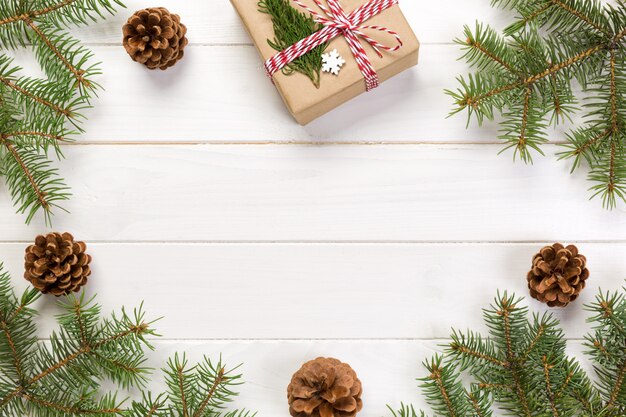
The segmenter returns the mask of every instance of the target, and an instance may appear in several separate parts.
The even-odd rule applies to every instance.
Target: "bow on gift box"
[[[280,52],[265,62],[265,68],[270,79],[278,71],[295,60],[319,46],[340,35],[344,36],[365,79],[367,92],[379,86],[378,76],[361,42],[362,39],[369,44],[382,59],[382,50],[391,52],[396,51],[402,47],[402,40],[397,33],[384,27],[373,25],[361,26],[365,21],[391,7],[398,4],[398,0],[370,0],[348,15],[337,0],[327,0],[328,7],[324,6],[320,0],[313,0],[326,16],[324,16],[308,7],[299,0],[292,0],[298,5],[309,12],[317,23],[322,24],[324,28],[310,36],[301,40],[290,47]],[[368,29],[384,32],[395,37],[398,45],[391,47],[380,43],[368,36],[363,31]]]

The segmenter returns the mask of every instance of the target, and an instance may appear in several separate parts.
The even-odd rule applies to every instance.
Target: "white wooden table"
[[[261,417],[287,416],[286,387],[293,372],[305,361],[324,354],[353,364],[365,386],[363,417],[386,416],[385,405],[407,401],[423,405],[414,379],[425,374],[420,363],[438,351],[453,327],[482,329],[481,311],[501,288],[526,296],[525,277],[533,254],[547,242],[576,243],[588,257],[593,276],[581,302],[591,301],[598,287],[618,289],[626,276],[626,218],[624,205],[610,213],[597,200],[589,202],[584,171],[569,177],[569,166],[552,157],[564,135],[555,131],[545,159],[537,157],[534,167],[511,163],[511,154],[498,157],[497,126],[465,128],[464,116],[444,120],[452,104],[442,89],[456,87],[454,76],[468,72],[451,40],[476,19],[502,23],[501,13],[489,8],[487,0],[404,1],[403,8],[423,44],[420,65],[304,128],[292,121],[271,84],[264,77],[259,60],[228,1],[127,0],[129,9],[103,23],[76,32],[103,62],[103,91],[78,143],[64,147],[67,159],[59,165],[75,195],[67,205],[72,214],[56,216],[54,227],[87,241],[95,262],[88,292],[98,294],[105,311],[144,303],[152,317],[166,316],[157,326],[162,335],[150,363],[158,367],[175,351],[188,351],[192,359],[222,353],[231,364],[244,363],[245,385],[238,403],[259,411]],[[188,27],[190,41],[185,60],[168,72],[149,72],[131,61],[120,44],[122,22],[137,8],[163,5],[180,14]],[[24,247],[47,228],[38,220],[28,227],[15,215],[3,184],[0,188],[0,254],[19,289],[24,288],[22,258]],[[580,303],[559,312],[574,352],[579,352],[586,316]],[[43,338],[55,326],[49,315],[41,320]],[[17,53],[19,61],[34,69],[29,53]],[[54,312],[51,299],[39,303],[45,313]],[[162,388],[159,375],[151,388]]]

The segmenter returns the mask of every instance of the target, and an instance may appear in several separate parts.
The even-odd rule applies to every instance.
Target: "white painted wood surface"
[[[548,158],[539,160],[534,166],[512,164],[509,158],[497,156],[499,145],[388,145],[368,146],[346,145],[322,146],[285,145],[94,145],[66,147],[62,167],[73,187],[74,198],[65,206],[75,215],[59,215],[55,220],[56,228],[73,230],[77,236],[93,241],[288,241],[292,242],[335,241],[482,241],[623,240],[626,224],[623,208],[612,212],[603,210],[599,201],[588,201],[587,183],[583,172],[570,177],[567,165]],[[3,235],[10,240],[30,240],[34,229],[43,230],[42,222],[27,228],[13,216],[5,214],[0,220]],[[11,212],[10,202],[5,198],[0,203],[2,213]],[[553,146],[545,149],[553,154],[557,148]]]
[[[304,361],[320,355],[337,357],[354,365],[365,385],[365,417],[386,416],[385,405],[407,401],[422,404],[415,379],[423,374],[420,363],[438,351],[452,328],[482,328],[481,311],[501,289],[526,294],[525,275],[533,255],[543,244],[559,241],[576,243],[588,257],[593,278],[580,303],[556,313],[563,322],[572,353],[581,354],[580,340],[588,329],[581,303],[590,301],[599,287],[616,290],[626,277],[626,208],[605,212],[598,201],[587,202],[585,173],[568,174],[569,166],[552,158],[558,146],[546,146],[547,158],[537,158],[533,167],[510,163],[510,155],[498,156],[497,126],[465,129],[464,116],[445,120],[451,104],[442,90],[455,87],[454,77],[467,71],[452,40],[462,33],[462,25],[481,19],[503,25],[502,14],[490,8],[487,0],[404,1],[403,8],[423,44],[420,65],[304,128],[293,123],[261,69],[261,63],[227,1],[165,0],[159,3],[180,14],[189,28],[190,45],[185,60],[167,73],[150,73],[128,59],[120,45],[121,25],[134,9],[156,5],[148,0],[127,0],[130,9],[92,28],[73,31],[93,48],[106,73],[99,80],[106,88],[90,115],[86,134],[64,150],[68,159],[58,164],[75,194],[67,206],[71,213],[56,216],[54,229],[70,231],[87,242],[94,257],[94,274],[87,291],[98,294],[105,311],[144,302],[150,315],[165,317],[158,323],[162,337],[150,362],[157,367],[173,352],[187,350],[193,360],[222,352],[230,364],[244,363],[245,385],[238,403],[259,410],[259,416],[287,416],[285,390],[291,375]],[[0,256],[20,289],[24,288],[21,257],[25,246],[38,234],[48,231],[39,219],[27,227],[13,211],[4,185],[0,185]],[[42,300],[41,337],[53,329],[54,300]],[[36,71],[28,52],[15,53],[28,72]],[[550,136],[553,143],[563,142],[562,129]],[[530,301],[531,308],[542,311],[545,307]],[[163,386],[155,379],[153,390]]]

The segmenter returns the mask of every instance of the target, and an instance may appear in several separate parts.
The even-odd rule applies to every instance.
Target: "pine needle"
[[[104,318],[94,298],[85,298],[84,294],[67,296],[59,304],[61,312],[57,317],[58,330],[51,334],[48,342],[39,342],[38,337],[35,303],[41,296],[40,292],[31,288],[18,297],[12,287],[10,278],[0,262],[0,417],[91,417],[95,416],[144,417],[254,417],[256,413],[243,409],[226,410],[238,396],[236,389],[243,384],[242,376],[236,372],[239,367],[227,368],[221,358],[217,362],[207,358],[195,365],[190,365],[184,354],[177,354],[168,361],[164,371],[167,391],[155,396],[149,390],[144,391],[142,400],[133,402],[126,407],[115,390],[144,389],[151,379],[152,369],[146,366],[147,359],[146,352],[154,349],[149,339],[158,336],[153,328],[155,320],[147,320],[141,306],[131,312],[124,310]]]
[[[114,12],[116,7],[124,7],[118,0],[12,0],[0,2],[0,49],[31,48],[47,78],[41,79],[22,76],[21,71],[7,55],[0,54],[0,175],[5,178],[8,188],[18,212],[26,215],[26,223],[30,223],[37,213],[43,212],[46,224],[50,224],[53,209],[62,209],[61,202],[70,198],[69,190],[57,169],[53,167],[49,150],[59,159],[63,157],[59,144],[71,140],[81,131],[82,111],[88,108],[99,87],[92,78],[101,73],[99,67],[89,64],[93,54],[67,33],[66,29],[71,26],[83,26]]]
[[[466,27],[463,37],[457,40],[464,50],[463,58],[475,69],[475,73],[458,78],[460,85],[456,91],[446,91],[454,100],[455,106],[451,114],[467,111],[468,118],[475,118],[480,125],[485,119],[492,120],[498,115],[502,116],[500,138],[506,143],[504,150],[510,150],[526,163],[532,163],[534,153],[543,155],[541,148],[548,140],[548,125],[562,123],[582,108],[585,122],[567,135],[568,143],[558,157],[573,160],[572,171],[577,169],[584,163],[589,165],[592,197],[601,197],[605,208],[615,208],[618,200],[626,201],[626,5],[622,0],[618,0],[613,4],[596,0],[492,0],[492,5],[514,10],[518,17],[501,34],[478,22],[474,29]],[[576,83],[583,87],[583,92],[577,98]]]
[[[585,307],[591,314],[589,321],[593,327],[593,332],[585,337],[586,356],[591,362],[596,375],[590,377],[576,359],[566,356],[566,339],[559,322],[552,314],[530,314],[519,298],[507,293],[499,294],[492,305],[482,312],[488,332],[485,336],[475,331],[453,331],[445,353],[425,362],[426,376],[420,380],[423,395],[435,414],[442,417],[488,417],[501,415],[527,417],[623,417],[626,413],[626,301],[625,290],[621,293],[599,293],[595,302]],[[390,408],[392,417],[418,417],[413,407],[403,405],[397,412]]]

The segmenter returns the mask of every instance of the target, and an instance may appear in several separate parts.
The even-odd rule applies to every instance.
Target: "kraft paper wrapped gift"
[[[303,125],[310,122],[355,97],[366,92],[365,80],[345,38],[340,35],[329,42],[326,53],[336,49],[346,62],[338,75],[322,72],[320,88],[316,88],[308,77],[300,73],[286,75],[279,71],[272,78],[287,107],[297,122]],[[361,42],[378,75],[380,83],[418,64],[419,42],[398,5],[394,5],[362,23],[367,26],[374,25],[382,26],[397,33],[401,39],[403,46],[396,51],[382,51],[382,58],[378,56],[371,46],[364,41]],[[271,16],[259,11],[258,0],[230,0],[242,21],[264,61],[279,53],[268,44],[268,39],[273,40],[275,36]],[[366,34],[378,42],[393,47],[398,43],[395,37],[385,32],[374,30],[365,30]],[[339,0],[341,4],[347,15],[369,0]],[[307,6],[325,16],[312,0],[300,0]],[[292,6],[304,12],[298,5],[292,2]],[[367,94],[377,94],[377,88]],[[328,0],[322,0],[323,5]],[[265,82],[271,82],[266,77]]]

